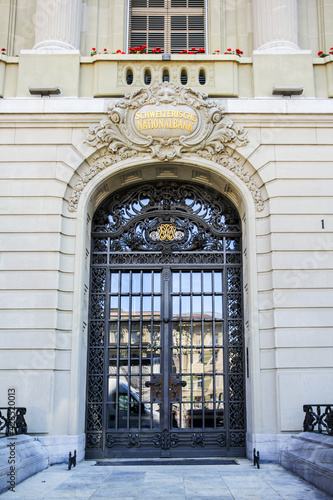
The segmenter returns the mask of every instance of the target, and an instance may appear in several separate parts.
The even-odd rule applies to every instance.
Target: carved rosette
[[[232,171],[246,183],[253,197],[258,211],[264,209],[260,189],[242,164],[241,158],[233,156],[234,150],[230,152],[228,146],[243,146],[247,144],[246,131],[241,127],[236,126],[233,121],[227,118],[220,104],[208,99],[206,94],[168,82],[164,82],[147,88],[137,90],[112,104],[108,109],[108,118],[88,129],[86,143],[99,150],[89,161],[90,168],[76,183],[69,201],[69,211],[76,211],[80,196],[87,183],[101,171],[118,162],[133,157],[144,160],[153,158],[160,161],[171,161],[185,157],[193,158],[197,156],[211,160]]]

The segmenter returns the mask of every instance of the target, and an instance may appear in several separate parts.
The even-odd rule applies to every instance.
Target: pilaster
[[[43,0],[37,0],[35,27],[35,45],[33,49],[40,53],[49,53],[55,51],[67,51],[78,50],[80,43],[81,14],[82,6],[82,0],[62,0],[50,3]]]
[[[297,36],[297,0],[253,0],[252,4],[253,14],[254,44],[254,49],[260,53],[294,53],[299,51]]]

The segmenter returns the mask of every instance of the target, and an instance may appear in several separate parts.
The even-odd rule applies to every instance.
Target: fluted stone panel
[[[45,0],[37,0],[37,4],[35,22],[35,44],[34,49],[40,52],[48,52],[56,50],[76,50],[79,48],[80,40],[81,16],[82,0],[54,0],[51,2],[45,2]]]
[[[267,53],[283,53],[294,52],[299,50],[297,43],[297,0],[253,0],[252,4],[254,25],[254,46],[256,50]]]

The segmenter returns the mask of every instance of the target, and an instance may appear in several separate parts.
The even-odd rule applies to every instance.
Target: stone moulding
[[[222,107],[217,103],[198,91],[166,82],[148,88],[140,89],[110,105],[107,112],[108,118],[90,127],[86,134],[86,143],[98,149],[88,160],[89,168],[76,183],[68,203],[68,209],[72,212],[76,212],[81,193],[90,180],[103,170],[121,161],[132,158],[140,160],[155,159],[160,162],[187,159],[195,161],[196,157],[210,160],[233,172],[246,184],[252,195],[257,211],[263,210],[264,206],[260,190],[258,186],[244,166],[244,160],[229,146],[233,145],[240,147],[247,144],[247,132],[226,117]]]

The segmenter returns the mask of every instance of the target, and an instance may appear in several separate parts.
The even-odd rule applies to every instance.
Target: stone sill
[[[333,62],[333,55],[329,55],[323,58],[321,57],[317,57],[313,58],[313,64],[316,65],[324,65],[328,63]]]
[[[81,63],[92,63],[96,61],[122,61],[126,62],[131,61],[139,61],[137,62],[149,61],[169,63],[182,61],[187,62],[196,62],[201,61],[206,62],[210,61],[215,62],[225,61],[229,62],[232,61],[245,64],[252,64],[252,57],[241,57],[234,55],[230,55],[196,54],[193,55],[171,54],[171,60],[163,60],[161,54],[152,54],[97,54],[93,56],[81,56]]]

